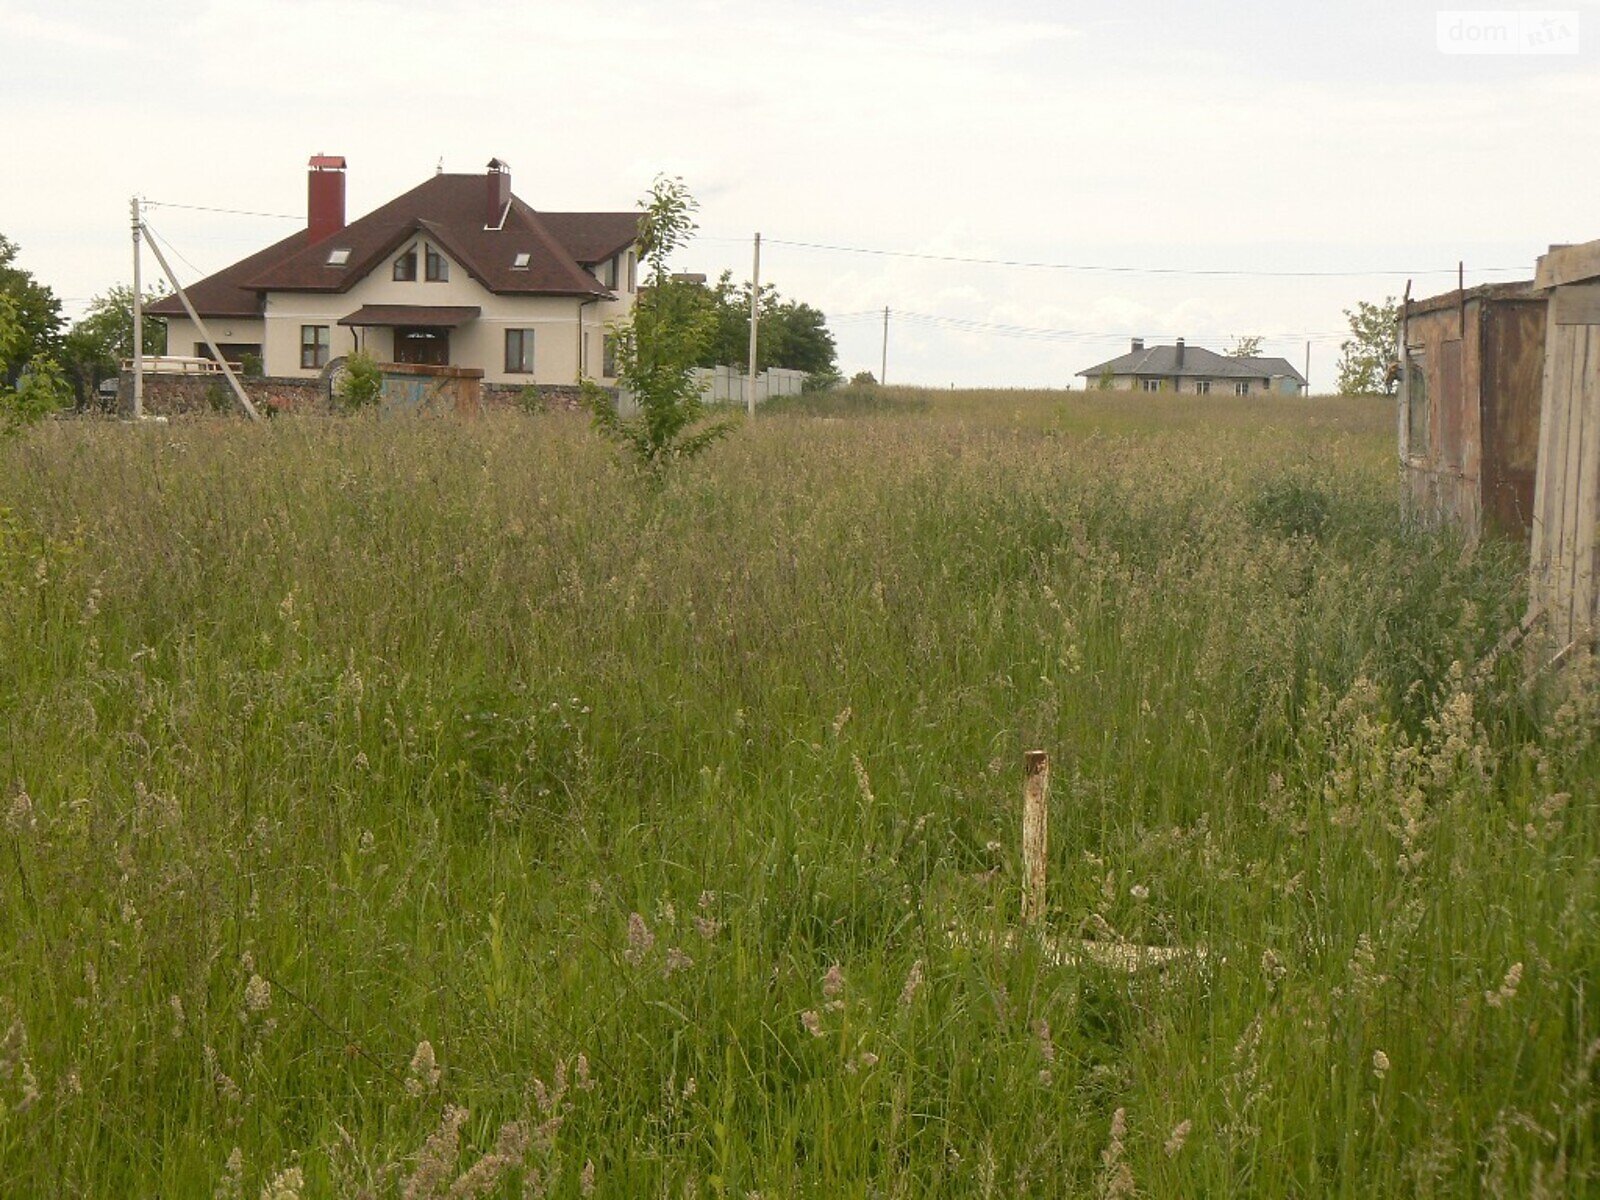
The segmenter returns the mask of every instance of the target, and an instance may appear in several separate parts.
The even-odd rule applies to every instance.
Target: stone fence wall
[[[146,374],[144,380],[144,410],[147,414],[171,417],[241,414],[241,410],[223,375]],[[279,413],[330,414],[334,411],[325,380],[284,377],[260,377],[240,380],[257,409]],[[482,409],[497,410],[527,407],[529,386],[483,383],[479,389]],[[544,411],[579,411],[584,407],[576,385],[536,385],[530,389]],[[125,371],[118,380],[117,411],[122,415],[132,414],[132,375]],[[452,397],[448,411],[477,411],[477,402],[459,408]],[[387,378],[390,364],[383,364]],[[411,407],[400,402],[395,408]]]

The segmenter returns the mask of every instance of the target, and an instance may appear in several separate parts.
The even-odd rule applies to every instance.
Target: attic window
[[[351,251],[347,248],[337,248],[330,250],[327,259],[327,265],[334,266],[343,266],[348,263]]]
[[[531,252],[519,252],[514,256],[513,269],[518,270],[525,270],[529,269],[531,258]]]

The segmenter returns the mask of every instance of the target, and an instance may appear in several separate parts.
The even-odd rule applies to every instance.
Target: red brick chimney
[[[319,155],[311,156],[308,166],[308,228],[309,242],[315,244],[345,228],[345,180],[346,160],[341,156]]]
[[[510,166],[501,160],[494,158],[487,164],[486,185],[486,203],[484,224],[486,229],[502,229],[511,196]]]

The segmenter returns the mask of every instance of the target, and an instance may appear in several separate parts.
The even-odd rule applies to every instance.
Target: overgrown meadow
[[[657,489],[628,474],[578,416],[504,414],[469,422],[372,419],[51,424],[0,446],[0,1186],[11,1196],[323,1197],[606,1196],[1577,1196],[1600,1188],[1600,834],[1594,678],[1527,674],[1522,650],[1494,651],[1525,605],[1516,551],[1406,530],[1398,514],[1392,408],[1381,402],[886,391],[776,407]],[[1052,755],[1049,909],[1041,935],[1018,935],[1021,754],[1037,747]],[[1171,961],[1139,970],[1077,950],[1084,943],[1175,948]]]

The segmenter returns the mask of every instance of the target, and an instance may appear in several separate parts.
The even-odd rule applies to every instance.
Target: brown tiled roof
[[[634,211],[597,213],[539,213],[539,217],[577,262],[587,266],[605,261],[629,246],[637,239],[640,212]]]
[[[373,304],[363,306],[353,313],[339,320],[338,324],[348,326],[456,327],[480,317],[481,308],[477,306],[428,306]]]
[[[531,294],[600,297],[611,295],[582,264],[604,259],[634,241],[640,213],[541,214],[514,197],[501,228],[485,228],[485,177],[481,174],[439,174],[318,242],[309,245],[304,230],[188,288],[190,298],[202,316],[258,315],[262,311],[261,294],[268,291],[343,292],[377,269],[386,269],[389,258],[419,233],[428,235],[489,291],[500,294]],[[146,309],[155,315],[182,315],[182,306],[171,296]],[[344,265],[329,265],[329,254],[335,250],[347,250]],[[519,254],[528,254],[528,266],[520,269],[514,265]]]

